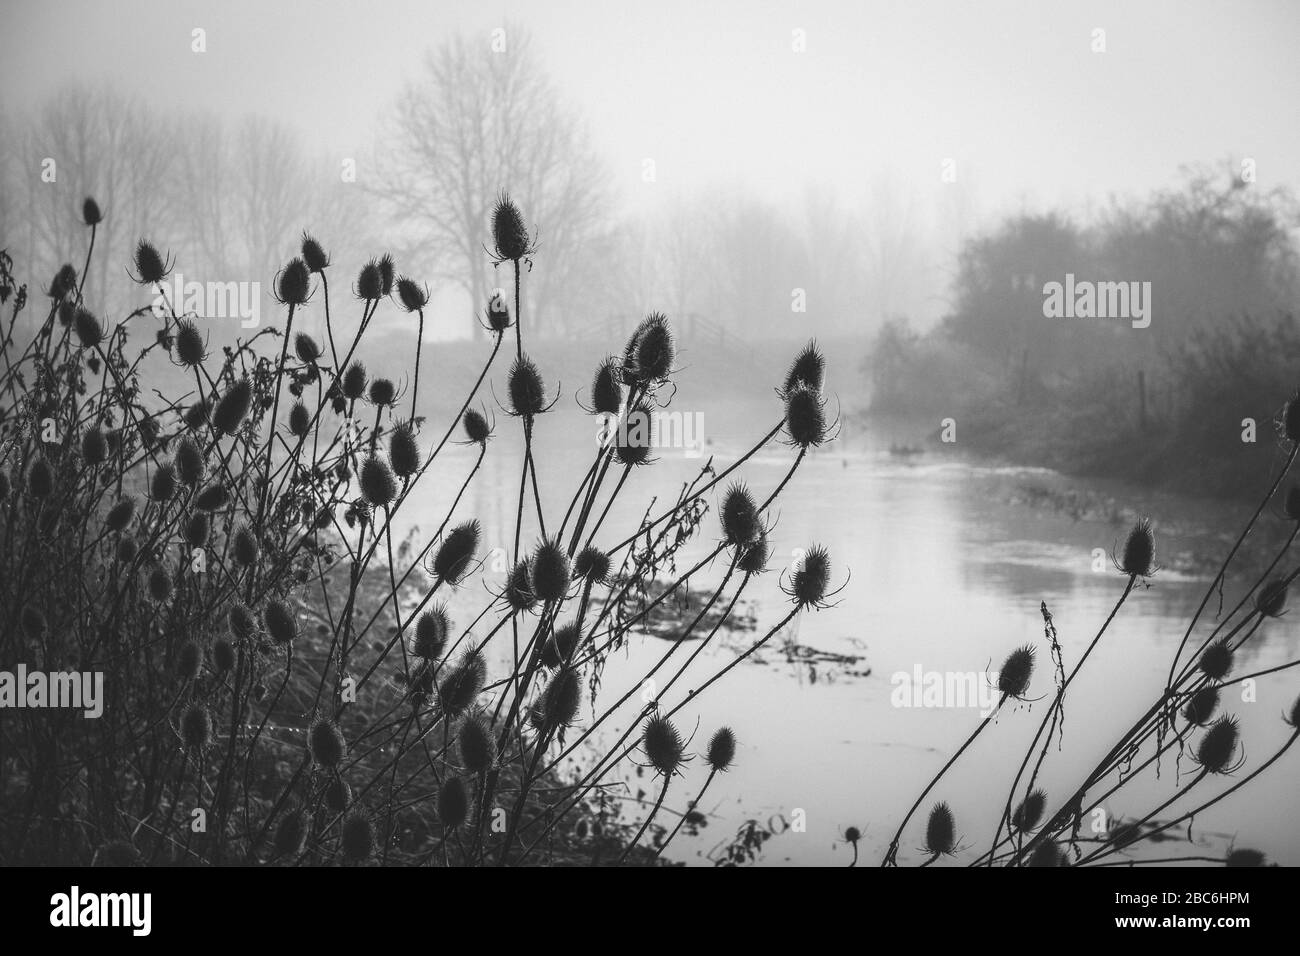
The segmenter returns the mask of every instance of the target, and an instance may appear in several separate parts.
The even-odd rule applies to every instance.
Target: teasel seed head
[[[297,621],[296,616],[289,604],[284,599],[274,598],[267,602],[263,615],[263,622],[270,637],[277,645],[289,645],[297,636]]]
[[[1237,749],[1239,738],[1239,726],[1235,717],[1224,715],[1214,722],[1202,736],[1197,748],[1196,759],[1203,769],[1211,773],[1220,774],[1230,772]]]
[[[1156,569],[1154,563],[1154,535],[1151,521],[1144,517],[1137,521],[1127,537],[1119,567],[1123,573],[1143,578],[1149,577]]]
[[[412,427],[407,424],[401,424],[394,429],[390,438],[389,457],[393,470],[398,477],[409,478],[419,470],[421,462],[420,450]]]
[[[1192,694],[1188,700],[1182,712],[1183,716],[1190,724],[1203,727],[1208,724],[1219,704],[1220,694],[1219,688],[1215,686],[1204,686]]]
[[[796,605],[803,609],[822,606],[828,591],[831,565],[827,549],[820,545],[813,545],[805,553],[799,566],[792,572],[787,592]]]
[[[162,463],[155,470],[150,481],[150,498],[156,501],[163,502],[170,500],[176,491],[177,485],[176,471],[175,466],[170,463]]]
[[[116,551],[117,560],[124,565],[132,564],[138,555],[139,550],[136,541],[130,537],[123,537],[118,543]]]
[[[468,789],[460,777],[448,776],[443,782],[439,790],[437,808],[439,820],[445,831],[455,830],[465,823],[469,814],[470,799]]]
[[[611,567],[610,556],[595,546],[589,545],[579,552],[575,559],[573,566],[573,576],[578,579],[587,581],[594,585],[605,584],[609,578]]]
[[[260,549],[256,538],[246,525],[242,525],[236,530],[233,540],[232,551],[237,562],[246,568],[256,563]]]
[[[516,611],[525,612],[532,610],[537,605],[537,599],[532,590],[531,577],[531,563],[527,560],[520,560],[514,566],[509,575],[504,591],[504,596],[509,606]]]
[[[530,417],[540,414],[544,411],[546,402],[545,386],[541,375],[536,365],[529,356],[525,355],[516,359],[509,372],[508,391],[512,414],[523,417]]]
[[[449,532],[437,550],[431,565],[434,576],[452,585],[458,584],[470,569],[481,539],[481,528],[477,520],[469,520],[458,525]]]
[[[342,731],[334,721],[319,716],[310,726],[308,736],[310,752],[313,760],[319,767],[336,768],[347,754],[347,744]]]
[[[651,408],[646,400],[639,400],[636,404],[626,409],[623,421],[613,434],[614,445],[613,450],[615,460],[626,466],[640,466],[650,463],[650,454],[655,445],[655,419]]]
[[[955,824],[954,817],[947,803],[939,802],[931,810],[927,824],[925,848],[929,853],[937,855],[949,855],[954,852],[956,843]]]
[[[1257,593],[1255,602],[1256,610],[1264,617],[1279,617],[1285,609],[1288,591],[1288,582],[1282,578],[1273,578]]]
[[[336,813],[344,813],[352,802],[352,790],[349,784],[340,777],[335,777],[325,789],[325,803],[330,810]]]
[[[733,731],[728,727],[724,726],[715,731],[710,741],[707,752],[706,759],[711,769],[716,772],[726,771],[734,761],[736,750],[736,739]]]
[[[329,258],[319,241],[304,231],[301,247],[301,256],[308,269],[312,273],[322,273],[330,264]]]
[[[341,829],[340,842],[344,857],[348,862],[359,863],[368,860],[374,853],[376,846],[376,834],[373,822],[363,811],[355,810],[345,816]]]
[[[464,430],[469,441],[483,445],[491,435],[491,428],[486,417],[480,412],[474,409],[467,409],[462,419]]]
[[[492,231],[497,259],[504,261],[508,260],[517,262],[531,253],[530,239],[520,210],[507,193],[502,192],[499,196],[492,214]]]
[[[574,668],[564,667],[557,671],[545,687],[541,695],[539,712],[544,727],[551,729],[570,726],[577,718],[581,702],[581,686],[578,673]]]
[[[767,534],[763,533],[758,540],[744,547],[741,552],[737,564],[738,569],[747,574],[761,574],[767,569],[767,565],[770,555],[770,547]]]
[[[379,300],[383,295],[383,282],[381,273],[377,262],[373,260],[361,268],[357,281],[355,293],[359,299],[369,301]]]
[[[174,458],[175,471],[183,483],[191,487],[198,485],[204,476],[205,465],[202,451],[196,441],[190,435],[185,435],[179,440]]]
[[[486,717],[481,714],[472,714],[465,717],[457,731],[457,743],[462,765],[473,774],[482,774],[495,763],[497,755],[496,739]]]
[[[1229,638],[1225,637],[1210,644],[1203,652],[1198,665],[1199,669],[1209,678],[1216,681],[1222,681],[1232,669],[1234,653]]]
[[[299,257],[295,257],[286,265],[277,278],[277,298],[281,303],[292,306],[304,305],[308,297],[310,284],[310,273],[305,262]]]
[[[185,749],[193,751],[202,750],[211,742],[213,730],[211,717],[207,709],[200,703],[192,702],[182,711],[179,727],[181,736]]]
[[[1291,708],[1289,714],[1284,718],[1285,722],[1294,728],[1300,731],[1300,697],[1297,697]]]
[[[735,482],[726,491],[720,513],[720,517],[725,541],[729,544],[744,547],[758,540],[764,533],[757,505],[746,486],[740,482]]]
[[[181,365],[192,368],[201,366],[207,358],[206,349],[206,343],[202,334],[195,322],[187,318],[180,318],[176,324],[174,336],[174,349],[177,360]]]
[[[489,299],[487,310],[488,325],[493,331],[503,332],[511,326],[512,318],[505,290],[499,288],[494,290]]]
[[[651,765],[661,774],[672,775],[683,763],[684,745],[679,733],[669,719],[661,715],[656,715],[647,722],[642,739],[642,747]]]
[[[104,333],[102,325],[97,317],[87,309],[78,307],[73,322],[73,328],[81,345],[86,348],[93,349],[103,341]]]
[[[82,435],[81,448],[83,458],[88,464],[93,466],[101,464],[108,458],[108,446],[103,429],[97,425],[93,425]]]
[[[787,392],[785,396],[785,426],[791,444],[804,448],[819,446],[828,439],[828,428],[825,412],[825,401],[819,393],[801,384]]]
[[[305,438],[310,428],[310,412],[302,401],[298,401],[291,407],[288,418],[288,426],[291,433],[299,439]]]
[[[623,395],[620,370],[617,361],[611,357],[606,357],[597,368],[591,389],[592,412],[596,414],[617,415],[622,407]]]
[[[361,361],[353,361],[347,367],[342,375],[341,387],[344,397],[351,401],[355,401],[361,398],[366,392],[367,380],[366,366]]]
[[[127,496],[120,501],[107,513],[106,524],[109,530],[113,532],[121,532],[129,525],[135,514],[136,502],[134,498]]]
[[[82,218],[84,223],[88,226],[95,226],[103,220],[102,212],[97,202],[94,198],[88,196],[83,200],[82,211]]]
[[[220,481],[215,481],[202,489],[195,498],[195,506],[202,511],[213,512],[225,506],[231,498],[225,486]]]
[[[295,808],[284,814],[278,822],[274,837],[274,849],[279,856],[297,856],[304,849],[308,835],[309,821],[306,813],[300,808]]]
[[[1061,867],[1067,865],[1068,860],[1065,854],[1054,841],[1045,838],[1037,845],[1027,861],[1027,866],[1034,867]]]
[[[468,710],[473,704],[486,682],[486,664],[481,654],[476,651],[470,651],[449,671],[443,677],[438,687],[440,704],[447,715],[458,715]]]
[[[371,404],[380,407],[386,407],[394,404],[396,397],[396,387],[390,379],[382,378],[376,378],[369,383],[368,398]]]
[[[1252,849],[1243,848],[1232,850],[1225,859],[1225,867],[1264,867],[1267,863],[1267,858],[1262,852]]]
[[[571,566],[566,552],[558,538],[551,540],[544,540],[537,547],[531,560],[531,572],[532,592],[541,602],[548,603],[562,600],[567,593],[571,582]]]
[[[235,647],[229,639],[222,637],[215,640],[212,647],[213,664],[218,673],[224,673],[232,669],[235,665],[237,658]]]
[[[241,425],[251,409],[253,393],[252,386],[247,377],[242,377],[233,383],[216,404],[211,417],[213,425],[218,434],[232,435]]]
[[[300,362],[306,365],[315,365],[322,355],[321,347],[312,336],[304,332],[296,333],[294,344],[295,352]]]
[[[666,380],[672,372],[676,354],[675,338],[670,324],[663,314],[655,312],[647,316],[639,325],[630,338],[625,349],[624,372],[626,378],[643,385],[648,385]]]
[[[581,629],[575,620],[554,629],[543,645],[541,652],[541,661],[544,666],[555,669],[570,662],[579,645]]]
[[[230,607],[227,614],[227,620],[230,633],[237,640],[243,642],[251,640],[257,632],[257,621],[252,611],[244,603],[233,603]]]
[[[197,642],[191,639],[184,642],[180,647],[177,653],[176,668],[178,675],[184,680],[192,680],[197,677],[201,667],[203,656],[202,651]]]
[[[1033,831],[1041,820],[1046,804],[1046,793],[1041,789],[1033,789],[1019,804],[1012,817],[1012,824],[1015,829],[1023,833]]]
[[[153,601],[160,603],[165,602],[171,595],[173,587],[172,579],[165,569],[161,567],[156,567],[151,572],[148,579],[148,588]]]
[[[362,492],[367,502],[376,507],[384,507],[391,503],[397,495],[397,486],[391,470],[387,463],[377,456],[371,456],[362,465],[359,478]]]
[[[136,281],[143,285],[151,285],[159,283],[164,279],[170,270],[169,265],[152,244],[142,239],[137,245],[134,258],[137,276]]]
[[[196,512],[190,516],[186,523],[185,532],[185,538],[190,548],[201,548],[207,544],[210,532],[210,520],[208,514],[201,512]]]
[[[185,425],[191,431],[200,429],[208,421],[210,410],[209,403],[204,401],[196,401],[185,410],[182,417]]]
[[[382,296],[389,296],[393,290],[396,272],[393,257],[388,252],[380,257],[377,264],[381,282]]]
[[[58,270],[52,280],[47,294],[54,300],[61,300],[75,292],[77,287],[77,273],[75,267],[69,263],[65,263]]]
[[[1023,700],[1031,680],[1035,659],[1035,648],[1031,645],[1025,645],[1011,652],[1005,660],[998,677],[998,688],[1001,693],[1014,700]]]
[[[396,284],[399,302],[408,313],[418,312],[426,306],[428,301],[428,291],[413,280],[405,276],[398,278]]]
[[[826,361],[815,340],[809,342],[793,361],[787,372],[781,393],[785,395],[798,388],[805,388],[820,395],[824,385]]]
[[[411,650],[414,656],[428,660],[435,660],[441,657],[446,647],[451,627],[450,621],[445,604],[438,604],[421,614],[417,620]]]

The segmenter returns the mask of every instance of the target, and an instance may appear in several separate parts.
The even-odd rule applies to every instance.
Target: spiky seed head
[[[192,487],[197,486],[204,476],[205,466],[203,454],[197,442],[190,435],[184,435],[178,443],[174,459],[175,470],[181,481],[186,485]]]
[[[723,726],[716,731],[710,740],[706,757],[707,762],[712,770],[717,772],[726,771],[734,761],[736,750],[736,739],[734,733],[729,727]]]
[[[202,365],[206,358],[206,345],[203,335],[195,323],[187,318],[182,318],[177,321],[174,336],[174,349],[177,360],[182,365],[192,368]]]
[[[1219,688],[1215,686],[1204,686],[1191,695],[1183,710],[1183,717],[1191,724],[1198,726],[1204,726],[1208,724],[1219,704],[1220,694]]]
[[[530,253],[530,241],[523,217],[518,207],[508,194],[503,192],[498,198],[492,214],[492,232],[497,258],[501,260],[519,261]]]
[[[1266,865],[1267,858],[1262,852],[1252,849],[1243,848],[1232,850],[1225,859],[1225,867],[1261,867]]]
[[[542,541],[537,547],[531,560],[531,591],[542,602],[549,603],[562,600],[568,592],[571,580],[571,566],[566,552],[558,539]]]
[[[98,204],[94,198],[88,196],[83,200],[82,211],[82,218],[84,223],[88,226],[94,226],[101,222],[103,218],[102,212]]]
[[[787,372],[781,393],[785,394],[801,387],[820,394],[824,385],[826,363],[825,358],[814,340],[808,343],[793,361]]]
[[[845,829],[844,837],[845,841],[851,844],[855,844],[860,841],[862,835],[860,829],[855,826],[850,826]]]
[[[576,720],[581,701],[581,687],[578,671],[565,667],[556,672],[543,691],[540,702],[540,714],[544,727],[551,729],[568,726]]]
[[[321,347],[312,336],[304,332],[300,332],[295,336],[294,347],[299,361],[306,365],[314,365],[320,358],[322,354]]]
[[[625,375],[644,385],[666,380],[672,371],[676,355],[675,337],[671,325],[663,314],[655,312],[645,318],[631,336],[625,351]]]
[[[191,430],[198,430],[209,420],[210,403],[206,401],[198,401],[189,406],[183,414],[183,420],[187,428]]]
[[[309,729],[309,746],[312,759],[317,765],[329,768],[337,767],[347,753],[347,744],[342,731],[334,721],[322,717],[314,720]]]
[[[455,586],[470,569],[481,539],[481,528],[477,520],[469,520],[458,525],[448,533],[435,554],[431,567],[435,577]]]
[[[217,403],[211,417],[213,426],[219,434],[229,435],[234,433],[241,425],[251,409],[253,394],[252,385],[246,376],[235,381]]]
[[[819,446],[827,440],[827,424],[825,410],[825,401],[820,393],[800,384],[785,394],[785,427],[791,443],[802,448]]]
[[[1120,569],[1123,573],[1144,578],[1154,573],[1154,535],[1151,521],[1144,517],[1137,521],[1127,537],[1120,563]]]
[[[761,536],[763,529],[757,505],[751,494],[743,483],[735,482],[726,490],[720,512],[720,516],[725,542],[733,545],[746,546],[757,540]]]
[[[485,416],[475,409],[467,409],[462,420],[465,432],[469,441],[480,444],[485,443],[491,434],[491,428]]]
[[[58,270],[52,280],[47,294],[54,300],[60,300],[70,295],[76,291],[77,283],[77,270],[69,263],[65,263]]]
[[[360,486],[365,499],[372,505],[378,507],[388,506],[395,498],[397,493],[396,483],[389,465],[377,456],[371,456],[363,464],[360,471]]]
[[[78,307],[73,322],[73,328],[82,347],[93,349],[103,341],[104,335],[103,327],[99,319],[87,309]]]
[[[142,239],[137,245],[134,257],[137,278],[140,283],[146,285],[157,284],[163,280],[169,270],[163,258],[152,244]]]
[[[1046,803],[1046,793],[1041,789],[1033,789],[1018,805],[1012,817],[1012,824],[1015,829],[1023,833],[1035,830],[1042,817]]]
[[[925,847],[929,853],[939,855],[949,855],[954,851],[956,842],[955,823],[951,808],[944,802],[939,802],[932,808],[927,824]]]
[[[132,564],[135,560],[138,554],[138,546],[135,540],[129,537],[124,537],[118,543],[116,553],[118,561],[122,564]]]
[[[191,639],[184,642],[180,647],[177,653],[176,664],[176,671],[183,680],[191,680],[197,677],[201,667],[203,656],[202,650],[196,641]]]
[[[396,397],[396,386],[390,379],[382,378],[376,378],[369,383],[368,398],[371,404],[380,407],[386,407],[394,404]]]
[[[68,329],[72,325],[78,306],[76,302],[70,299],[66,299],[58,305],[58,319],[61,326]]]
[[[373,822],[363,811],[355,810],[345,816],[341,829],[340,842],[344,857],[348,862],[359,863],[368,860],[376,849],[376,834]]]
[[[383,280],[377,263],[373,260],[361,268],[356,285],[356,294],[358,298],[368,301],[374,301],[382,297]]]
[[[611,569],[611,563],[609,555],[595,546],[589,545],[581,550],[575,559],[573,567],[573,576],[581,580],[587,581],[594,585],[604,584],[608,580]]]
[[[1054,841],[1045,839],[1038,844],[1030,855],[1027,865],[1031,867],[1057,867],[1066,866],[1067,858],[1065,854]]]
[[[1300,730],[1300,697],[1297,697],[1291,708],[1290,712],[1284,719],[1287,723],[1298,730]]]
[[[429,660],[435,660],[441,657],[448,640],[450,629],[450,623],[445,604],[439,604],[420,614],[417,620],[411,650],[414,656]]]
[[[805,553],[801,562],[791,575],[789,593],[793,601],[802,609],[821,606],[828,591],[831,565],[827,549],[820,545],[813,545]]]
[[[497,754],[496,741],[486,717],[480,714],[474,714],[466,717],[462,722],[457,733],[457,743],[461,761],[466,769],[475,774],[483,773],[495,763]]]
[[[190,548],[202,548],[207,544],[210,532],[210,520],[208,514],[200,511],[191,515],[185,525],[185,538]]]
[[[392,292],[396,275],[394,258],[389,253],[385,253],[379,259],[377,265],[381,282],[382,296],[388,296]]]
[[[263,622],[270,637],[277,645],[288,645],[297,637],[297,619],[290,605],[283,599],[275,598],[268,601],[263,613]]]
[[[399,302],[407,312],[416,312],[422,309],[428,304],[428,292],[416,282],[405,276],[398,278],[396,284]]]
[[[277,297],[281,303],[292,306],[302,305],[308,298],[310,279],[310,273],[306,264],[301,257],[294,257],[284,268],[279,275],[277,281]]]
[[[536,364],[525,354],[516,359],[509,372],[508,385],[508,394],[513,414],[520,416],[535,416],[544,410],[546,399],[544,382]]]
[[[197,702],[191,702],[182,712],[179,723],[180,732],[183,744],[187,750],[202,750],[211,742],[213,729],[211,717],[206,707]]]
[[[304,849],[308,835],[309,823],[306,813],[301,808],[295,808],[282,816],[277,826],[274,837],[274,847],[277,854],[283,856],[297,856]]]
[[[224,673],[232,669],[235,665],[237,658],[235,647],[229,639],[222,637],[215,640],[212,647],[212,658],[215,669],[220,673]]]
[[[581,630],[576,621],[571,621],[556,628],[543,645],[541,652],[541,661],[544,666],[554,669],[570,662],[579,645]]]
[[[343,373],[341,386],[344,397],[351,401],[359,400],[366,391],[367,381],[366,365],[359,361],[352,361]]]
[[[332,811],[339,813],[346,811],[352,800],[352,790],[349,784],[340,777],[335,777],[326,788],[325,793],[326,806]]]
[[[201,510],[211,512],[215,511],[225,506],[231,498],[225,486],[219,481],[215,481],[202,489],[195,498],[195,506]]]
[[[161,603],[166,601],[172,593],[173,584],[170,575],[161,566],[152,570],[148,578],[148,590],[154,601]]]
[[[394,429],[390,438],[389,457],[393,470],[398,477],[409,478],[419,470],[421,462],[420,450],[412,426],[403,423]]]
[[[1255,604],[1257,611],[1264,617],[1279,617],[1285,608],[1288,590],[1288,582],[1282,578],[1275,578],[1267,583],[1257,594]]]
[[[623,420],[613,434],[615,460],[626,466],[640,466],[648,463],[656,441],[655,430],[655,419],[651,409],[646,401],[638,401],[634,406],[627,409]]]
[[[464,824],[469,815],[469,793],[464,781],[458,777],[450,776],[445,778],[439,790],[437,807],[439,820],[445,830],[455,830]]]
[[[106,525],[111,532],[121,532],[129,525],[135,514],[136,502],[133,497],[125,497],[110,509],[106,518]]]
[[[494,290],[489,299],[487,310],[488,326],[495,332],[503,332],[511,326],[512,319],[505,290],[499,288]]]
[[[1005,660],[998,677],[998,690],[1011,699],[1022,700],[1028,688],[1032,675],[1035,659],[1035,648],[1031,645],[1025,645],[1012,651]]]
[[[1198,667],[1209,678],[1216,681],[1222,681],[1232,669],[1234,652],[1229,638],[1225,637],[1210,644],[1202,654]]]
[[[227,620],[230,633],[237,641],[249,641],[257,632],[257,621],[252,611],[244,603],[233,603],[230,607],[227,614]]]
[[[536,595],[532,592],[531,573],[531,563],[525,559],[517,562],[512,569],[507,581],[504,593],[504,597],[511,608],[517,611],[525,612],[534,608],[537,603]]]
[[[1196,759],[1203,769],[1211,773],[1220,774],[1230,770],[1237,748],[1239,737],[1239,726],[1235,717],[1227,715],[1219,717],[1206,731],[1197,746]]]
[[[150,498],[156,501],[163,502],[170,500],[176,491],[177,485],[176,468],[170,463],[162,463],[155,470],[150,481]]]
[[[290,432],[295,436],[301,439],[307,435],[310,427],[310,412],[302,401],[296,401],[290,410],[288,420]]]
[[[241,525],[235,532],[232,548],[236,561],[243,566],[248,567],[256,563],[260,549],[256,538],[246,525]]]
[[[33,605],[24,605],[20,617],[20,621],[25,635],[31,640],[39,640],[46,630],[47,626],[45,615]]]
[[[683,761],[684,744],[678,731],[668,718],[657,714],[647,722],[642,739],[642,747],[652,766],[661,774],[670,775],[678,769]]]
[[[621,409],[623,398],[623,391],[620,372],[617,361],[611,357],[606,357],[597,368],[591,388],[592,411],[596,414],[617,415]]]
[[[319,241],[304,231],[302,239],[301,252],[302,259],[311,273],[322,273],[329,265],[329,258]]]
[[[93,466],[101,464],[108,458],[108,446],[104,431],[99,425],[93,425],[82,435],[81,448],[83,458],[88,464]]]
[[[747,546],[741,552],[737,566],[744,574],[759,574],[765,571],[770,554],[770,548],[767,535],[763,533],[758,540]]]
[[[486,662],[479,652],[470,652],[445,675],[438,687],[440,703],[445,713],[451,715],[463,713],[471,707],[486,682]]]

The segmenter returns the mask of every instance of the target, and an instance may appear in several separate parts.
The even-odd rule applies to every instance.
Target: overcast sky
[[[1300,184],[1300,68],[1300,3],[1132,2],[1109,3],[825,2],[451,2],[447,0],[237,0],[220,4],[147,0],[8,0],[0,45],[4,106],[11,110],[70,81],[111,82],[168,109],[268,114],[294,123],[311,146],[343,155],[365,154],[375,114],[417,70],[422,52],[453,31],[480,34],[486,49],[493,28],[512,20],[533,30],[536,50],[566,96],[585,113],[630,205],[654,201],[645,195],[723,183],[778,199],[797,196],[809,184],[829,186],[856,202],[881,170],[921,190],[935,189],[947,157],[985,215],[1023,204],[1073,206],[1172,183],[1181,164],[1253,157],[1261,185]],[[191,53],[191,29],[207,33],[207,53]],[[642,160],[655,159],[658,183],[642,183]],[[1096,28],[1105,30],[1105,53],[1092,52]],[[805,31],[806,51],[794,52],[795,29]]]

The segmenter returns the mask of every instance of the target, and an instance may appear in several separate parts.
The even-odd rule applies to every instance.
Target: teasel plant
[[[86,254],[32,294],[0,253],[0,660],[104,673],[104,717],[90,722],[67,710],[36,710],[4,728],[3,862],[449,866],[664,862],[686,811],[723,780],[744,775],[733,730],[718,728],[699,762],[682,734],[700,698],[799,617],[832,606],[838,589],[828,550],[812,544],[797,566],[769,575],[774,513],[809,453],[837,436],[827,405],[825,356],[811,343],[778,381],[772,419],[750,448],[726,463],[711,458],[663,504],[640,488],[639,475],[655,463],[653,434],[601,443],[573,488],[544,501],[537,477],[540,431],[563,391],[528,354],[524,283],[546,261],[519,205],[502,193],[485,228],[488,260],[512,268],[513,294],[497,291],[483,307],[484,353],[469,392],[439,404],[458,409],[443,422],[421,419],[420,345],[413,370],[369,368],[358,357],[371,325],[384,310],[414,314],[422,342],[430,296],[385,254],[366,261],[349,287],[326,278],[336,266],[323,237],[306,232],[274,279],[277,319],[245,339],[214,348],[196,316],[143,304],[110,321],[84,282],[93,257],[114,254],[95,241],[107,210],[85,201]],[[668,317],[651,312],[626,342],[591,355],[595,372],[582,407],[618,422],[650,414],[674,395],[678,343]],[[524,456],[511,527],[487,528],[464,509],[488,455],[501,454],[494,394],[504,419],[519,419]],[[725,633],[740,602],[766,588],[787,608],[741,652],[689,690],[682,676]],[[689,590],[705,597],[643,674],[606,673],[611,655]],[[471,450],[433,527],[400,537],[400,528],[451,444]],[[176,263],[148,238],[133,247],[129,273],[150,300]],[[488,535],[511,542],[506,582],[477,601]],[[746,464],[785,443],[790,463],[774,487],[750,490]],[[659,776],[658,800],[646,808],[624,792],[638,764]],[[149,364],[161,357],[177,367],[185,390],[169,396],[148,385]],[[618,528],[616,503],[642,493],[650,503],[636,522]],[[323,342],[312,337],[303,316],[319,307],[325,315]],[[659,690],[642,708],[623,707],[652,679]],[[457,621],[450,599],[479,608]],[[188,825],[202,809],[206,827]]]

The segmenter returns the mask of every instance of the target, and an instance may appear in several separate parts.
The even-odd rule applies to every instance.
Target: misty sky
[[[1260,185],[1300,184],[1300,72],[1294,63],[1300,37],[1300,3],[1178,3],[752,2],[741,3],[475,2],[360,0],[208,3],[144,0],[6,0],[5,28],[0,34],[4,108],[12,111],[71,81],[110,82],[169,110],[267,114],[297,125],[307,145],[344,156],[366,154],[377,113],[418,69],[422,52],[452,31],[480,32],[487,47],[491,29],[511,20],[532,29],[537,52],[566,96],[585,113],[630,207],[720,184],[777,199],[794,199],[810,184],[835,190],[854,203],[869,196],[873,176],[925,193],[938,188],[942,159],[951,157],[979,212],[987,216],[1023,205],[1075,207],[1115,194],[1138,195],[1175,181],[1180,164],[1254,157]],[[190,52],[190,30],[207,30],[207,53]],[[643,159],[656,160],[658,183],[642,183]],[[1106,53],[1091,52],[1092,30],[1105,29]],[[791,51],[795,28],[806,31],[807,52]]]

